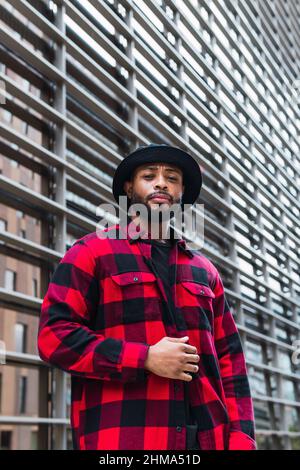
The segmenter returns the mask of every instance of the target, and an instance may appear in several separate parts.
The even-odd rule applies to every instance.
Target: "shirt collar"
[[[182,238],[175,238],[175,232],[174,228],[170,225],[170,232],[171,238],[174,242],[174,245],[176,245],[191,258],[194,256],[193,252],[187,248],[186,244],[186,240]],[[139,237],[137,238],[132,238],[130,232],[129,228],[129,224],[133,221],[131,219],[128,215],[127,217],[127,221],[126,225],[122,225],[118,224],[118,226],[119,230],[123,232],[124,235],[126,235],[126,239],[128,239],[129,243],[132,244],[141,241]]]

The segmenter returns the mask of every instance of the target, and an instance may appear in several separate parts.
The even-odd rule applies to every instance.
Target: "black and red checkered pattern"
[[[95,232],[80,239],[68,250],[55,271],[42,305],[38,337],[38,348],[41,359],[72,374],[71,417],[74,448],[85,450],[126,450],[137,449],[148,450],[185,449],[186,443],[184,385],[183,381],[163,378],[145,370],[144,363],[150,346],[166,336],[177,337],[189,336],[189,343],[197,348],[200,357],[199,370],[188,385],[193,414],[197,419],[199,447],[204,450],[239,449],[255,449],[253,408],[244,356],[239,335],[225,295],[222,281],[216,267],[198,251],[189,250],[184,239],[177,240],[171,249],[169,262],[174,274],[174,282],[171,287],[177,318],[171,315],[162,281],[152,269],[151,258],[151,245],[128,238],[123,239],[99,238]],[[123,231],[124,227],[114,226],[115,230]]]

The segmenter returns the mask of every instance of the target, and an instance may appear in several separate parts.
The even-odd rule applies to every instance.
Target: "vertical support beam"
[[[66,412],[67,406],[66,399],[67,395],[66,390],[66,374],[56,367],[53,371],[53,413],[56,418],[66,419]],[[55,249],[63,253],[66,251],[67,223],[65,214],[56,217],[55,236]],[[65,169],[56,169],[56,189],[55,193],[56,201],[65,206],[66,206],[66,173]],[[66,129],[64,124],[57,126],[54,147],[54,151],[59,158],[66,159]],[[67,440],[66,433],[66,425],[61,424],[54,426],[52,448],[60,450],[66,449],[66,444]],[[57,87],[54,106],[57,110],[66,116],[66,94],[67,92],[65,83],[57,83]],[[63,73],[66,73],[66,46],[63,44],[57,48],[55,62],[56,67]],[[61,32],[65,35],[65,7],[62,2],[58,7],[56,19],[56,25]]]
[[[130,109],[129,114],[129,124],[138,132],[138,107],[134,104],[132,108]],[[128,82],[128,89],[132,95],[137,96],[136,83],[136,74],[134,70],[130,72]],[[135,61],[134,54],[134,48],[135,46],[134,39],[132,39],[128,42],[127,49],[127,55],[129,59],[133,62]],[[133,11],[128,4],[128,9],[126,17],[126,23],[129,29],[133,29],[133,20],[134,18]],[[139,139],[135,139],[133,145],[133,149],[140,145]]]
[[[189,139],[187,131],[188,125],[188,124],[186,119],[184,119],[181,125],[180,130],[180,134],[185,141],[189,143]],[[179,98],[179,103],[178,103],[181,109],[185,114],[186,112],[186,94],[183,92],[181,92]],[[177,73],[178,77],[180,81],[183,81],[184,67],[182,61],[179,65]],[[177,36],[176,39],[175,47],[178,53],[180,53],[181,43],[182,45],[182,40],[180,36]],[[176,10],[175,15],[174,22],[177,27],[177,31],[179,27],[180,15],[180,14],[178,10]]]
[[[50,381],[49,379],[50,371],[48,367],[42,366],[44,367],[39,367],[38,382],[38,392],[39,396],[38,411],[40,417],[50,417],[51,409],[50,411],[51,401],[51,395],[49,392],[49,385]],[[39,424],[38,426],[37,445],[38,450],[48,450],[50,446],[49,428],[48,424]]]
[[[259,228],[260,237],[259,244],[259,249],[264,259],[262,268],[264,281],[268,287],[269,284],[269,275],[267,262],[266,258],[267,254],[266,245],[266,241],[264,235],[263,217],[261,212],[258,212],[256,223]],[[263,363],[268,364],[272,359],[273,365],[278,364],[278,354],[277,345],[271,345],[272,357],[269,357],[268,353],[267,344],[262,343],[262,349]],[[277,429],[276,420],[276,415],[273,402],[268,402],[267,405],[272,429]],[[273,395],[271,376],[269,372],[265,370],[264,375],[267,393],[268,397]],[[265,294],[266,298],[266,308],[272,310],[272,300],[270,294],[270,290],[267,286]],[[274,434],[273,441],[274,448],[280,448],[280,438]],[[270,329],[275,333],[275,321],[273,317],[269,318],[270,324]],[[255,188],[253,198],[259,204],[258,191],[257,185]],[[255,172],[256,167],[255,163],[252,167],[252,176],[254,182],[256,178]],[[264,322],[260,313],[259,327],[264,328]],[[277,373],[275,379],[277,384]],[[258,409],[261,404],[258,403]],[[254,147],[252,143],[251,148]]]

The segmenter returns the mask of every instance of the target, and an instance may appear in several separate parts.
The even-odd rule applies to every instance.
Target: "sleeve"
[[[215,295],[213,300],[214,310],[214,334],[215,346],[218,358],[228,414],[230,422],[229,443],[229,450],[256,450],[254,423],[254,414],[249,382],[247,373],[246,364],[241,341],[236,325],[224,292],[224,286],[218,272],[213,290]]]
[[[86,378],[97,379],[111,381],[132,382],[145,379],[149,373],[144,367],[148,352],[149,344],[125,341],[102,335],[92,330],[93,318],[96,314],[99,295],[99,284],[96,273],[96,264],[95,259],[89,247],[83,242],[79,240],[67,251],[54,272],[42,304],[38,332],[38,351],[41,359],[50,364],[69,373]]]

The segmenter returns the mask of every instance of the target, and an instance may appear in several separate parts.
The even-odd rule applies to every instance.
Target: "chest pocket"
[[[215,298],[215,294],[214,293],[209,286],[192,281],[182,281],[181,284],[188,292],[197,296],[204,299],[205,302],[205,300],[209,300]]]
[[[137,285],[155,282],[156,278],[154,274],[149,272],[135,272],[131,271],[129,272],[125,272],[116,274],[111,276],[114,282],[120,286],[126,286]]]
[[[210,310],[212,309],[212,300],[216,297],[214,293],[209,286],[190,280],[183,280],[176,286],[180,286],[180,291],[182,298],[182,305],[185,306],[195,307],[199,306]]]
[[[159,306],[160,302],[160,296],[156,280],[156,276],[151,272],[131,271],[129,272],[118,273],[110,276],[112,302],[110,308],[115,320],[121,324],[157,320],[161,315]]]
[[[184,279],[179,282],[176,287],[179,305],[185,319],[187,326],[192,329],[198,329],[212,331],[213,306],[212,302],[215,297],[214,293],[210,287],[204,284],[199,283],[192,280]]]

